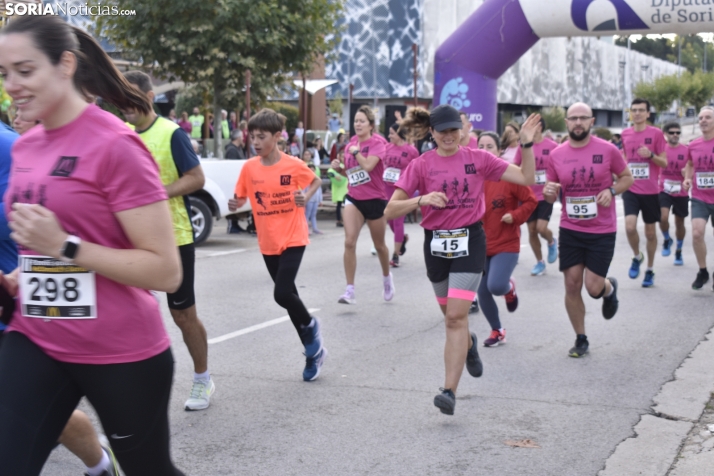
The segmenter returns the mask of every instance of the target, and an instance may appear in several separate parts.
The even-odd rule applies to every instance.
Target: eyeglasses
[[[680,135],[681,133],[681,131],[668,131],[667,134],[672,135]]]
[[[590,119],[592,119],[592,116],[570,116],[572,117],[567,117],[566,120],[570,122],[579,122],[577,121],[585,122]]]

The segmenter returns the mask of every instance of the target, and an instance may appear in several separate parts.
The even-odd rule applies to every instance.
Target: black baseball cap
[[[460,115],[460,112],[452,106],[446,104],[440,105],[433,109],[430,114],[430,124],[433,129],[438,132],[442,132],[449,129],[461,129],[463,126]]]

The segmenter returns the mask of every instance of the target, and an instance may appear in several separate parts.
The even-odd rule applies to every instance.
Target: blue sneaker
[[[676,266],[683,266],[682,250],[680,249],[679,249],[675,251],[675,255],[674,264]]]
[[[643,261],[644,261],[644,257],[642,253],[640,253],[640,256],[632,259],[632,263],[630,268],[629,271],[629,276],[631,279],[635,279],[639,276],[640,272],[640,266]]]
[[[655,273],[651,270],[646,270],[644,279],[642,283],[642,287],[650,287],[654,285],[654,277]]]
[[[553,263],[557,260],[558,256],[557,238],[553,238],[553,243],[552,245],[548,245],[548,263],[552,264]]]
[[[305,327],[300,334],[300,338],[305,348],[305,355],[308,357],[314,357],[319,353],[323,346],[320,327],[320,324],[317,318],[313,317],[313,325],[310,327]]]
[[[327,350],[323,347],[318,354],[313,357],[306,357],[306,363],[305,368],[303,372],[303,377],[304,381],[313,381],[319,376],[321,368],[327,355]]]
[[[539,276],[544,274],[546,267],[545,262],[541,261],[538,261],[531,271],[531,275],[534,276]]]
[[[663,244],[662,255],[664,257],[670,256],[671,252],[671,247],[673,243],[673,239],[669,238],[670,239],[665,239]]]

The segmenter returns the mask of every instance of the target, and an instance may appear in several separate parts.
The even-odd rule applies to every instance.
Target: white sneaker
[[[208,381],[202,380],[194,380],[190,396],[185,405],[185,410],[188,411],[202,410],[208,408],[210,403],[210,398],[215,391],[215,384],[211,377]]]
[[[347,304],[355,304],[356,302],[355,296],[354,287],[348,285],[346,289],[344,294],[339,298],[338,303]]]
[[[395,288],[392,274],[390,273],[387,279],[383,277],[383,286],[384,284],[383,296],[385,301],[390,301],[393,299],[395,292]]]
[[[375,245],[372,245],[371,249],[371,253],[374,257],[375,256],[377,255],[377,251],[375,247],[373,246]]]

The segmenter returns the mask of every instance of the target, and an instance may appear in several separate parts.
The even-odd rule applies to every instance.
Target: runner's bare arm
[[[234,195],[234,198],[229,199],[228,204],[229,211],[235,211],[240,208],[246,203],[248,199],[245,197],[235,197]]]
[[[544,199],[549,203],[554,203],[557,197],[560,188],[560,184],[556,182],[552,182],[548,181],[544,187],[543,192]]]
[[[346,172],[343,166],[339,161],[339,160],[336,159],[331,162],[331,166],[336,172],[345,177],[347,176]]]
[[[176,181],[170,184],[166,185],[165,189],[169,197],[170,198],[187,195],[194,192],[202,189],[205,183],[205,179],[202,167],[199,165],[187,171]]]
[[[448,203],[448,199],[444,193],[440,192],[434,192],[414,198],[410,198],[404,190],[397,187],[385,209],[385,216],[390,220],[404,216],[422,206],[433,206],[439,208],[443,208]]]
[[[668,164],[667,160],[666,151],[658,155],[656,155],[652,157],[652,161],[657,165],[662,168],[666,168]]]
[[[629,168],[630,167],[625,167],[623,171],[618,175],[617,174],[617,179],[613,186],[616,195],[620,195],[631,187],[634,182],[634,179]]]
[[[693,170],[693,164],[692,160],[688,160],[686,165],[682,172],[684,179],[682,185],[685,191],[689,191],[692,186]]]
[[[134,249],[115,249],[82,240],[74,261],[77,265],[95,271],[105,277],[124,285],[173,293],[179,287],[182,280],[182,274],[173,230],[173,226],[167,201],[161,201],[147,205],[114,213]],[[21,245],[31,249],[40,254],[59,259],[62,246],[69,235],[60,225],[54,213],[40,205],[14,204],[10,226],[13,231],[11,238]]]

